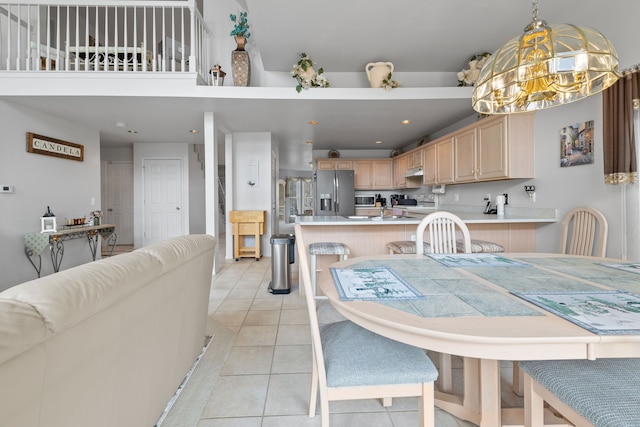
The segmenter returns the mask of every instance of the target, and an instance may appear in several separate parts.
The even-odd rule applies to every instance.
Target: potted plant
[[[249,86],[251,69],[249,55],[247,51],[245,51],[245,44],[251,34],[249,32],[249,25],[247,21],[247,11],[243,11],[238,14],[230,14],[230,20],[235,24],[230,34],[235,38],[237,45],[236,50],[232,51],[232,74],[234,82],[234,86]]]
[[[237,45],[237,51],[243,51],[246,42],[250,36],[249,29],[249,25],[247,21],[247,11],[242,11],[238,15],[234,14],[230,14],[230,19],[234,24],[234,28],[229,34],[235,38]]]
[[[302,89],[308,89],[311,87],[329,87],[330,83],[323,74],[324,72],[323,68],[319,68],[317,72],[313,68],[313,62],[306,53],[299,53],[300,58],[296,64],[294,64],[291,74],[293,78],[297,80],[298,84],[296,87],[296,91],[300,93]]]

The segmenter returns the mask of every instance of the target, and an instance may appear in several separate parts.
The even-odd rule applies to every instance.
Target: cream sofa
[[[205,235],[192,235],[174,238],[127,253],[86,264],[15,286],[0,293],[0,426],[5,427],[126,427],[153,426],[203,348],[215,242],[215,238]]]

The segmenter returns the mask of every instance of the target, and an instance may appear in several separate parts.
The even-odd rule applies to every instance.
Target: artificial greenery
[[[314,63],[306,53],[300,53],[300,58],[298,62],[294,64],[293,69],[291,72],[291,76],[297,80],[299,84],[296,86],[296,90],[299,94],[302,89],[308,89],[311,87],[329,87],[330,84],[323,74],[324,72],[323,68],[320,68],[311,75],[307,75],[307,70],[312,69]]]
[[[235,24],[233,29],[230,33],[231,36],[244,36],[247,40],[250,36],[249,29],[249,25],[247,21],[247,11],[242,11],[238,16],[234,14],[230,14],[230,20]]]
[[[401,83],[399,81],[395,80],[392,79],[392,72],[389,72],[387,76],[382,80],[382,86],[385,90],[389,90],[393,88],[401,87]]]

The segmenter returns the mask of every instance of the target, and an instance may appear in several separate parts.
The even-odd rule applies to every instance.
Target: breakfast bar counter
[[[408,208],[404,205],[401,209],[385,209],[385,217],[358,215],[349,217],[339,216],[301,216],[296,218],[296,222],[300,225],[306,244],[317,242],[338,242],[346,244],[350,250],[349,257],[353,257],[388,254],[386,244],[393,241],[406,241],[415,240],[417,226],[426,213],[436,211],[417,207]],[[439,210],[446,210],[459,216],[468,227],[472,238],[494,242],[503,246],[507,252],[536,252],[536,228],[557,222],[556,209],[538,209],[516,208],[506,209],[504,216],[486,214],[474,207],[442,206]],[[331,257],[319,257],[318,268],[324,272],[329,264],[338,260]]]

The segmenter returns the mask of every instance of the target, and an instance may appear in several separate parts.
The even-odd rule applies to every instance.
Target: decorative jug
[[[368,63],[365,68],[370,84],[372,88],[378,88],[382,87],[382,81],[389,76],[390,73],[393,73],[394,67],[391,62],[376,62],[374,63]]]

